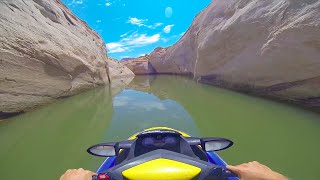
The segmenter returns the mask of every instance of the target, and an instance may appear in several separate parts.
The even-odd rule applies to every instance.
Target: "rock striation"
[[[0,115],[4,116],[8,114],[26,111],[40,105],[48,103],[56,99],[76,94],[84,90],[100,85],[108,84],[110,80],[106,52],[105,44],[96,32],[89,28],[85,22],[79,19],[59,0],[2,0],[0,3]]]
[[[129,58],[123,59],[120,61],[121,63],[122,64],[130,69],[134,74],[138,75],[155,74],[157,73],[149,61],[149,56],[147,55],[144,56],[141,56],[137,58]]]
[[[310,106],[320,106],[320,0],[307,0],[303,1],[295,0],[229,0],[227,1],[214,1],[205,9],[197,15],[189,29],[177,43],[167,48],[157,48],[149,55],[149,61],[157,73],[191,74],[195,80],[230,89],[291,101]]]

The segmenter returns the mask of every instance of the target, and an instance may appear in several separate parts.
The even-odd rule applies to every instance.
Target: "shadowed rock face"
[[[6,114],[16,112],[26,111],[35,107],[52,101],[55,99],[72,95],[89,88],[109,83],[107,58],[106,53],[105,44],[96,32],[89,28],[85,22],[79,19],[71,13],[69,9],[58,0],[2,0],[0,3],[0,113]]]
[[[192,74],[195,80],[223,87],[245,92],[274,97],[313,106],[320,106],[320,18],[320,0],[307,0],[303,1],[295,0],[229,0],[227,1],[214,1],[195,18],[191,26],[181,39],[173,46],[166,48],[157,48],[150,54],[149,61],[158,73]]]

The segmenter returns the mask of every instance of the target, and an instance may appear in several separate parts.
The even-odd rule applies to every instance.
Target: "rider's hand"
[[[86,170],[85,170],[81,168],[80,169],[76,169],[68,170],[60,177],[60,180],[92,180],[92,176],[97,174],[94,174],[96,173]]]
[[[227,168],[228,169],[233,172],[237,174],[241,180],[289,180],[286,177],[276,172],[275,172],[268,167],[259,163],[259,162],[254,161],[254,162],[245,163],[240,165],[234,166],[228,165]]]

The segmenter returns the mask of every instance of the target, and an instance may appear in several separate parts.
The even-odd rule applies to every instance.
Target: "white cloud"
[[[126,50],[123,46],[122,48],[123,45],[119,43],[110,43],[106,44],[107,49],[109,50],[108,53],[112,53],[123,52]]]
[[[171,29],[174,25],[175,24],[170,24],[172,25],[168,25],[163,28],[163,31],[166,33],[170,33]]]
[[[103,22],[100,20],[95,21],[98,23],[99,23]]]
[[[127,36],[130,31],[125,33],[119,36],[122,37],[120,38]]]
[[[112,3],[108,2],[105,3],[105,4],[107,7],[112,5]]]
[[[81,4],[83,4],[83,0],[71,0],[73,1],[68,4],[68,5]]]
[[[163,25],[164,24],[160,22],[156,22],[158,23],[153,23],[155,24],[151,25],[146,26],[150,29],[154,29],[158,27]]]
[[[159,41],[160,35],[161,34],[157,34],[150,36],[145,35],[147,34],[141,34],[141,35],[129,37],[127,38],[123,38],[122,40],[126,42],[129,45],[135,45],[135,46],[151,44],[156,42]]]
[[[151,36],[149,36],[145,34],[139,34],[136,32],[135,32],[130,35],[130,36],[123,38],[118,42],[113,42],[106,44],[108,52],[109,53],[114,53],[127,51],[131,51],[132,48],[138,47],[142,47],[147,45],[152,44],[159,41],[160,39],[160,34],[155,34]]]
[[[123,45],[119,43],[109,43],[105,46],[107,46],[107,48],[111,48],[111,49],[115,48],[120,47]]]
[[[126,22],[132,24],[132,25],[136,25],[140,27],[141,26],[147,26],[143,23],[149,20],[147,19],[139,19],[135,17],[131,18],[128,18],[130,19]]]
[[[169,40],[166,38],[162,38],[160,39],[164,42],[167,42]]]
[[[156,28],[157,27],[163,25],[163,23],[159,22],[157,23],[155,23]]]
[[[185,33],[185,32],[183,32],[179,34],[181,35],[179,36],[183,36]]]

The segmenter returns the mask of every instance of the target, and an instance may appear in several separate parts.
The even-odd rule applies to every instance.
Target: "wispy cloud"
[[[148,22],[148,19],[139,19],[135,17],[131,18],[131,16],[127,22],[128,23],[133,24],[131,25],[136,25],[140,27],[141,26],[147,26],[144,24],[147,20]]]
[[[163,28],[163,31],[166,33],[170,33],[171,32],[171,28],[175,25],[173,24],[169,25],[168,25]]]
[[[101,23],[103,21],[99,20],[96,20],[97,23]]]
[[[158,27],[163,25],[163,23],[159,22],[155,23],[151,25],[148,25],[146,22],[149,20],[147,19],[141,19],[134,17],[129,17],[129,18],[126,23],[129,23],[133,25],[138,25],[136,26],[142,27],[142,26],[146,27],[150,29],[156,29]]]
[[[112,5],[112,3],[110,2],[106,2],[105,4],[107,7]]]
[[[146,34],[139,34],[136,32],[135,32],[130,35],[130,36],[123,38],[118,42],[113,42],[106,44],[108,52],[109,53],[116,53],[120,52],[129,51],[136,47],[142,47],[147,45],[152,44],[159,41],[160,39],[160,34],[156,34],[149,36]]]
[[[155,24],[151,25],[146,26],[150,29],[156,29],[158,27],[163,25],[164,24],[160,22],[156,22],[158,23],[153,23]]]
[[[120,35],[121,38],[126,36],[131,32],[134,30],[131,30],[125,33]]]
[[[167,38],[161,38],[161,42],[162,41],[166,43],[168,40]]]
[[[83,4],[83,0],[71,0],[73,1],[68,4],[69,5],[82,4]]]

